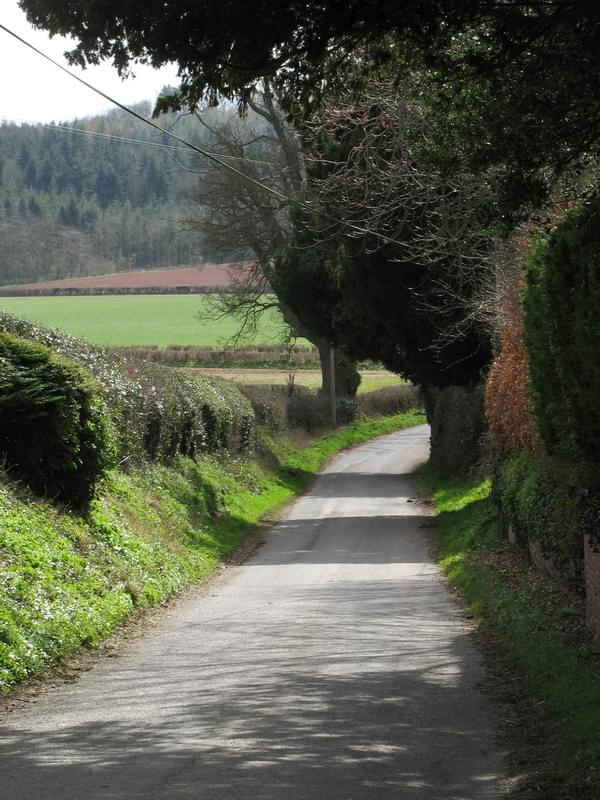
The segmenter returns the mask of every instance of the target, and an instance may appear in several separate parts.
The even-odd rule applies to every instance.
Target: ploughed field
[[[72,289],[86,290],[103,289],[124,289],[141,290],[153,288],[159,288],[167,290],[179,287],[187,287],[199,289],[221,289],[229,286],[232,281],[231,264],[207,264],[203,265],[123,272],[110,274],[68,278],[0,288],[13,288],[20,291],[35,291],[39,290],[68,291]]]

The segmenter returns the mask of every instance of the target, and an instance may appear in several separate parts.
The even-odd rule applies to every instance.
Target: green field
[[[44,326],[58,329],[66,333],[93,343],[107,346],[152,345],[163,347],[174,345],[217,346],[224,343],[237,332],[238,324],[233,318],[216,321],[198,321],[197,314],[207,307],[208,299],[205,295],[122,295],[116,296],[41,297],[12,297],[0,298],[0,311],[4,311]],[[244,344],[267,344],[276,342],[283,328],[281,317],[274,311],[266,315],[256,338]]]
[[[229,380],[241,385],[253,385],[284,386],[289,384],[291,375],[296,386],[301,386],[312,389],[318,389],[321,385],[321,372],[317,370],[302,369],[298,370],[250,368],[191,368],[190,372]],[[364,394],[392,386],[396,386],[406,383],[399,376],[383,370],[361,370],[361,383],[358,390],[358,394]]]

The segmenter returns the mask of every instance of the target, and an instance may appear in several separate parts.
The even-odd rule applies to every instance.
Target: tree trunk
[[[280,308],[283,318],[292,329],[296,335],[305,338],[318,349],[322,381],[320,393],[323,397],[328,397],[330,393],[330,353],[331,343],[316,336],[301,324],[294,312],[287,306],[280,302]],[[336,347],[335,356],[335,386],[337,398],[354,398],[360,383],[360,375],[356,367],[356,362],[352,360],[340,349]]]
[[[347,357],[342,350],[336,347],[334,364],[335,372],[335,389],[337,398],[355,398],[360,381],[360,376],[356,368],[356,363]],[[330,354],[331,343],[322,340],[313,339],[313,342],[318,349],[322,376],[322,384],[320,392],[325,397],[329,396],[330,390],[331,369]]]

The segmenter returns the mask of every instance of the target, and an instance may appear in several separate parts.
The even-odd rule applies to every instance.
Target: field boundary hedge
[[[211,346],[173,345],[165,347],[153,346],[124,346],[111,348],[116,352],[125,357],[141,358],[161,364],[176,366],[220,367],[241,368],[253,367],[289,369],[321,369],[318,353],[315,348],[297,345],[291,347],[264,344],[221,348]]]

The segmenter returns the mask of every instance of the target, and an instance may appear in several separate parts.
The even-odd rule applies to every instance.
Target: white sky
[[[0,119],[30,122],[62,121],[101,113],[113,106],[0,29]],[[123,81],[109,62],[86,70],[72,69],[93,85],[125,104],[146,100],[154,101],[163,85],[178,85],[175,65],[156,70],[140,65],[134,69],[135,77]],[[50,38],[46,32],[33,29],[27,21],[25,14],[17,7],[17,0],[0,0],[0,22],[45,53],[68,67],[62,53],[72,48],[71,40],[61,37]]]

